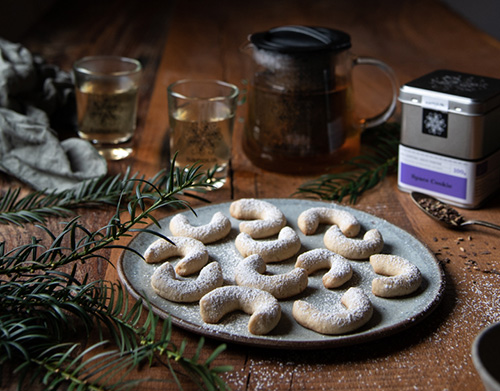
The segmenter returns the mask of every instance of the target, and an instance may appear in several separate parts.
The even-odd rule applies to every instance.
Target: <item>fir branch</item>
[[[153,214],[157,209],[172,205],[190,208],[186,202],[178,199],[178,195],[201,186],[199,166],[187,170],[171,169],[167,177],[158,182],[130,176],[123,184],[123,193],[118,196],[115,212],[106,226],[92,232],[81,224],[77,217],[67,222],[60,233],[51,232],[46,226],[39,226],[53,241],[46,247],[41,239],[35,237],[25,244],[8,251],[4,242],[0,244],[0,360],[0,365],[14,364],[20,388],[41,382],[47,390],[56,390],[63,387],[70,390],[119,390],[135,386],[140,379],[129,379],[129,374],[145,362],[161,362],[172,374],[170,381],[175,381],[181,389],[177,365],[202,389],[217,390],[228,389],[218,374],[230,368],[211,366],[213,360],[225,346],[218,347],[206,361],[200,361],[200,352],[203,347],[202,338],[194,357],[186,357],[184,343],[177,347],[171,340],[171,322],[165,319],[159,336],[156,336],[161,320],[151,310],[145,311],[141,299],[130,307],[128,295],[122,286],[108,281],[89,281],[86,275],[80,280],[76,277],[79,264],[98,259],[108,260],[101,250],[119,247],[130,251],[135,250],[117,244],[120,238],[128,236],[137,231],[153,232],[143,227],[147,220],[159,225]],[[82,340],[81,329],[87,338],[97,331],[99,342],[84,349],[77,342]],[[22,206],[28,208],[39,201],[26,201]],[[124,220],[121,213],[128,210],[128,217]],[[110,337],[112,344],[107,342],[106,335]]]
[[[115,205],[120,202],[132,200],[138,190],[145,197],[156,189],[163,189],[168,185],[171,189],[186,178],[184,170],[175,167],[175,155],[171,164],[172,170],[162,170],[153,177],[146,180],[137,173],[132,175],[129,167],[124,174],[119,174],[108,178],[88,180],[76,189],[47,193],[43,191],[35,191],[21,197],[21,188],[9,189],[3,194],[0,200],[0,224],[15,224],[21,226],[28,223],[36,223],[45,224],[48,217],[69,217],[75,208]],[[202,192],[218,183],[214,178],[215,170],[210,170],[204,173],[199,172],[199,165],[186,170],[190,172],[194,167],[196,172],[196,179],[189,184],[188,189],[197,192]],[[176,191],[178,196],[182,195],[188,197],[206,201],[203,197],[189,191]],[[181,207],[183,203],[179,203],[175,207]]]
[[[294,194],[309,198],[313,198],[341,202],[345,197],[349,197],[349,203],[356,203],[359,197],[365,192],[373,188],[382,181],[388,175],[396,171],[400,129],[398,124],[392,123],[383,125],[365,132],[363,141],[366,145],[364,153],[344,163],[338,172],[325,174],[315,179],[302,184]]]
[[[122,317],[118,311],[126,310],[125,301],[117,301],[117,307],[112,304],[105,305],[112,297],[108,294],[89,295],[89,286],[81,286],[85,294],[64,296],[69,301],[53,298],[32,287],[36,292],[28,296],[24,296],[24,300],[32,301],[31,305],[38,310],[29,316],[18,310],[0,317],[0,363],[22,358],[22,363],[16,369],[22,385],[26,380],[31,384],[38,379],[51,390],[63,385],[85,390],[113,390],[137,384],[137,379],[125,380],[126,376],[144,361],[151,362],[155,359],[172,371],[173,378],[177,379],[176,372],[170,362],[178,363],[201,389],[225,390],[227,387],[217,374],[231,369],[227,367],[210,367],[214,359],[226,347],[222,344],[204,361],[200,361],[200,353],[204,345],[203,337],[193,357],[185,357],[183,344],[180,348],[171,342],[171,323],[169,319],[164,321],[160,335],[155,338],[159,318],[150,310],[147,314],[147,319],[142,325],[139,320],[143,306],[141,301],[136,302],[131,311],[125,311]],[[92,353],[110,344],[103,339],[99,342],[87,348],[83,353],[75,354],[80,348],[79,343],[69,343],[64,340],[68,333],[67,328],[53,327],[54,322],[48,321],[43,313],[52,311],[59,316],[62,310],[70,310],[74,314],[85,313],[85,317],[93,317],[94,324],[104,323],[118,342],[118,349],[108,349],[103,352]],[[93,284],[90,290],[97,292],[99,284],[108,285],[107,293],[112,292],[126,298],[126,294],[121,285],[111,285],[107,282],[101,281]],[[28,373],[36,374],[38,369],[38,375],[27,380]],[[64,322],[54,323],[64,323],[70,318],[63,315]],[[74,331],[68,335],[75,335]],[[73,305],[67,306],[70,301]]]
[[[4,274],[9,275],[13,274],[32,273],[39,270],[46,270],[55,269],[76,261],[85,262],[91,259],[100,257],[100,250],[107,248],[121,248],[119,244],[111,244],[121,237],[130,236],[130,232],[144,231],[144,228],[136,228],[137,225],[144,225],[144,220],[148,219],[159,225],[152,213],[158,209],[171,205],[189,207],[184,201],[179,200],[176,196],[185,190],[199,185],[198,179],[201,174],[198,173],[199,165],[185,170],[172,169],[170,176],[175,177],[175,181],[167,181],[164,189],[158,188],[154,183],[139,179],[131,179],[126,183],[138,183],[144,186],[136,186],[132,196],[128,199],[125,194],[120,198],[116,207],[116,212],[111,218],[107,225],[96,231],[90,232],[79,221],[78,217],[66,223],[63,231],[56,236],[45,226],[39,225],[53,240],[51,246],[46,248],[41,245],[41,240],[34,239],[34,243],[16,248],[11,252],[2,255],[0,266],[0,275]],[[122,222],[121,211],[128,210],[130,217],[128,221]],[[157,235],[161,235],[152,231],[147,231]],[[128,201],[124,207],[124,201]],[[143,189],[147,190],[144,194]]]

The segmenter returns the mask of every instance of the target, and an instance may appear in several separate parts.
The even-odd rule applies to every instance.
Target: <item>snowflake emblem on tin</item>
[[[442,112],[431,110],[424,110],[423,125],[423,132],[427,134],[442,137],[447,137],[447,114]]]

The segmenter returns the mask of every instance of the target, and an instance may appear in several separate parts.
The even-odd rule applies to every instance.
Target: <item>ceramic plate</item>
[[[290,299],[280,301],[282,308],[282,317],[277,327],[269,335],[259,336],[250,334],[247,329],[248,315],[241,312],[234,312],[225,316],[219,324],[206,324],[201,320],[198,304],[181,304],[168,301],[157,295],[151,287],[150,279],[157,265],[146,264],[138,255],[126,250],[121,254],[118,264],[118,271],[120,279],[135,298],[147,298],[156,313],[165,318],[170,316],[173,324],[190,331],[220,340],[256,346],[301,349],[326,348],[360,343],[379,338],[401,331],[421,320],[438,305],[444,289],[444,275],[434,256],[425,245],[405,231],[380,218],[352,208],[324,202],[292,199],[266,199],[284,212],[288,223],[300,236],[302,247],[299,254],[317,248],[324,248],[323,235],[328,226],[322,224],[314,235],[306,236],[301,233],[297,225],[297,218],[301,212],[312,207],[328,206],[349,211],[360,221],[362,228],[361,236],[368,229],[377,228],[382,233],[385,243],[383,253],[399,255],[413,262],[421,271],[423,278],[422,286],[414,294],[399,298],[378,298],[371,293],[371,281],[376,276],[367,260],[351,261],[354,271],[353,278],[340,288],[329,290],[323,287],[321,279],[325,271],[319,271],[310,276],[308,287],[303,293]],[[352,333],[335,336],[322,335],[300,326],[292,317],[291,310],[294,300],[300,298],[324,309],[339,305],[342,294],[351,286],[361,287],[369,296],[374,307],[374,315],[366,325]],[[232,229],[228,237],[207,247],[211,261],[218,261],[222,268],[226,284],[234,284],[234,266],[243,258],[235,248],[234,241],[239,231],[238,226],[240,221],[229,216],[229,203],[213,204],[195,209],[197,217],[190,211],[183,211],[194,226],[208,223],[215,212],[220,211],[231,219]],[[158,237],[150,233],[141,232],[131,241],[130,246],[141,253]],[[274,274],[285,273],[295,266],[296,256],[283,262],[267,264],[267,271]],[[155,226],[149,227],[168,236],[172,234],[168,228],[171,216],[160,220],[161,229]]]

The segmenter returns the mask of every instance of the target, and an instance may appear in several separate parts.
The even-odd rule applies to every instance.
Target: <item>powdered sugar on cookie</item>
[[[176,273],[182,276],[186,276],[199,271],[208,261],[209,256],[205,245],[199,241],[191,238],[181,237],[172,237],[170,242],[164,239],[159,239],[152,243],[146,250],[144,255],[146,263],[158,263],[167,260],[172,257],[178,256],[182,257],[178,262],[175,268]]]
[[[300,255],[297,259],[295,267],[304,269],[310,275],[320,269],[329,269],[327,273],[323,276],[322,281],[324,286],[329,289],[339,287],[351,279],[353,272],[352,267],[347,259],[338,254],[326,249],[314,249]]]
[[[422,278],[421,273],[417,266],[413,264],[409,261],[399,256],[386,254],[378,254],[370,256],[370,263],[375,273],[384,275],[376,278],[372,282],[372,292],[376,295],[382,297],[394,297],[407,295],[416,291],[421,284]]]
[[[268,292],[259,289],[236,286],[231,286],[224,286],[216,289],[203,296],[200,302],[200,313],[202,320],[208,323],[216,323],[220,321],[223,316],[232,311],[241,310],[251,315],[248,324],[248,329],[251,334],[260,335],[266,334],[276,327],[281,317],[281,307],[276,298]]]
[[[343,334],[357,329],[367,323],[373,315],[373,307],[371,302],[367,295],[359,288],[354,287],[348,289],[341,298],[341,302],[345,308],[337,311],[327,310],[321,310],[305,301],[299,300],[295,301],[292,309],[292,313],[297,322],[303,326],[319,333],[331,335],[338,334]]]
[[[349,212],[333,208],[319,207],[314,208],[311,208],[301,213],[298,218],[298,225],[301,231],[306,235],[310,235],[314,234],[321,223],[326,224],[337,225],[346,237],[355,237],[360,232],[360,224],[356,217]]]
[[[244,221],[239,224],[240,231],[246,233],[255,239],[269,237],[279,232],[286,224],[286,219],[283,213],[274,205],[266,201],[251,198],[249,199],[242,199],[232,202],[230,206],[230,215],[236,219],[249,220],[251,221]]]
[[[151,278],[151,284],[156,293],[160,296],[168,300],[176,302],[184,302],[186,303],[198,301],[204,295],[214,289],[223,285],[223,275],[220,265],[216,262],[212,262],[201,269],[199,276],[195,279],[180,279],[177,277],[173,267],[169,262],[166,262],[156,269]]]
[[[229,219],[220,212],[216,212],[209,223],[204,225],[194,226],[190,223],[189,219],[183,214],[176,214],[171,220],[169,226],[170,230],[174,236],[178,236],[189,237],[200,241],[205,244],[211,243],[221,239],[227,236],[231,229],[231,223]]]
[[[300,238],[294,230],[290,227],[287,226],[282,228],[276,240],[254,240],[248,233],[241,233],[236,237],[235,246],[243,257],[247,257],[254,254],[260,255],[266,263],[282,261],[293,256],[300,250],[301,244]]]
[[[342,232],[338,226],[334,225],[328,229],[324,236],[324,244],[328,249],[349,259],[366,259],[371,255],[378,253],[383,249],[384,243],[381,233],[376,229],[371,229],[364,234],[363,239],[347,238]]]
[[[238,285],[264,290],[270,293],[278,299],[287,298],[298,294],[305,290],[308,284],[308,276],[306,271],[301,268],[295,268],[286,273],[277,275],[265,275],[267,267],[265,262],[260,255],[252,255],[239,262],[235,270],[235,280]]]

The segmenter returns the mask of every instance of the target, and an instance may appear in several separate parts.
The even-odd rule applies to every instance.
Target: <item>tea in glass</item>
[[[104,157],[111,160],[116,160],[127,157],[132,151],[131,145],[124,145],[132,139],[136,126],[139,79],[141,71],[141,66],[139,62],[133,59],[110,56],[85,57],[74,64],[78,121],[78,133],[80,137],[93,143]]]
[[[233,85],[219,81],[204,80],[200,81],[190,80],[184,80],[172,84],[168,88],[168,96],[170,131],[170,149],[172,154],[177,153],[176,166],[183,168],[189,167],[200,163],[202,171],[209,171],[214,173],[214,188],[221,187],[226,181],[231,153],[232,134],[236,109],[236,101],[238,94],[238,89]]]

